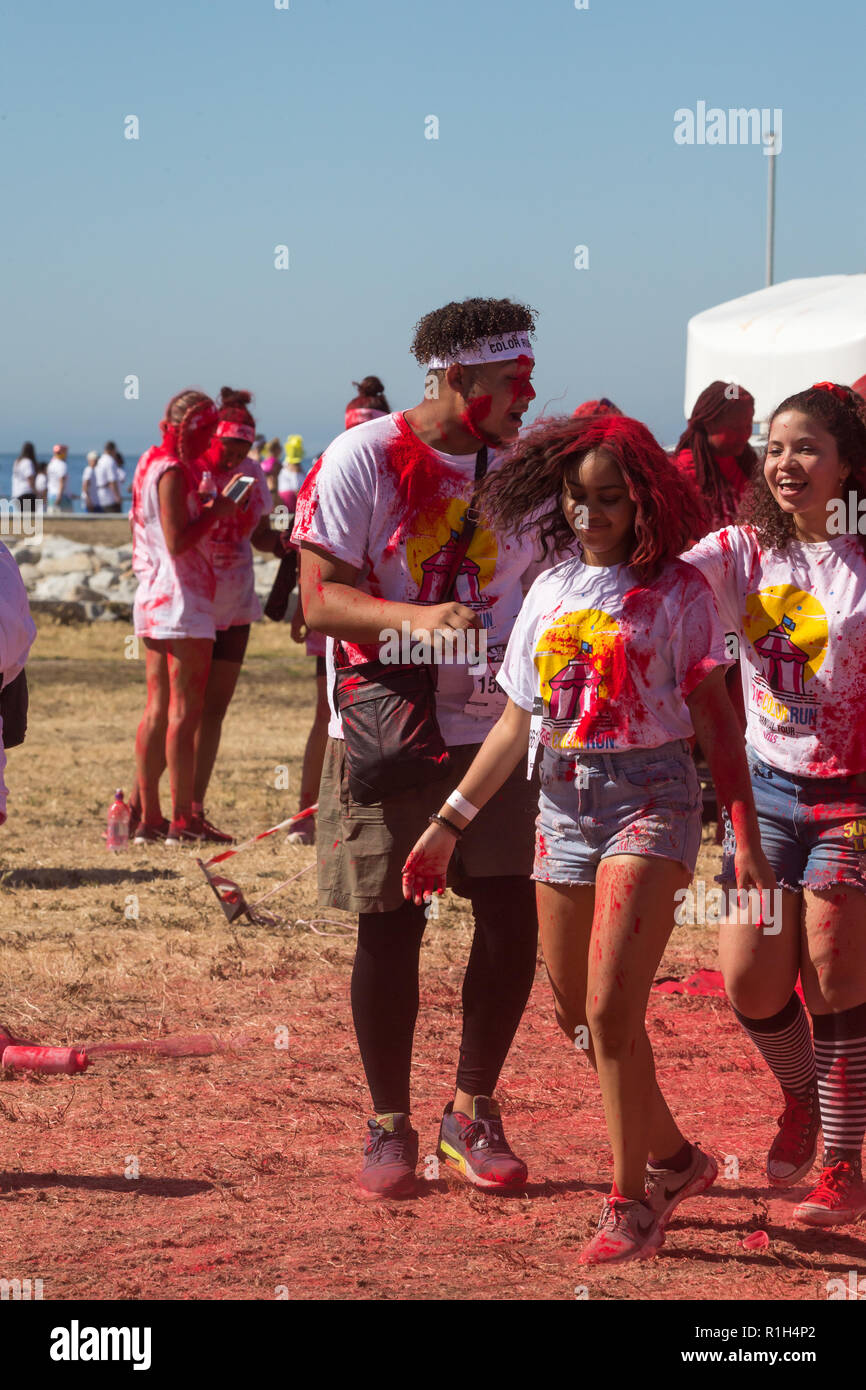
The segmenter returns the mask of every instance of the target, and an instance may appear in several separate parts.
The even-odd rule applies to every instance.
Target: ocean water
[[[74,499],[73,513],[85,513],[80,499],[82,475],[86,466],[86,455],[70,453],[67,457],[67,464],[69,471],[66,492]],[[17,453],[4,452],[0,454],[0,497],[11,498],[12,472]],[[131,495],[132,478],[140,454],[135,452],[124,453],[124,457],[127,479],[123,489],[124,499],[124,512]],[[305,475],[317,453],[302,459],[302,469]],[[37,451],[37,456],[41,462],[48,459]]]

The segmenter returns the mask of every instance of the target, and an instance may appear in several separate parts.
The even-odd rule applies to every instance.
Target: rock
[[[27,542],[15,545],[11,540],[8,544],[20,568],[25,565],[38,566],[44,556],[40,546]]]
[[[89,574],[93,571],[96,562],[88,549],[76,552],[67,552],[59,554],[48,554],[41,560],[39,567],[42,575],[79,574]]]
[[[35,614],[43,613],[49,615],[62,624],[87,623],[94,621],[122,621],[128,624],[131,620],[132,614],[131,605],[113,602],[107,603],[99,603],[87,601],[62,601],[32,600],[30,604],[31,611]]]
[[[90,588],[99,594],[103,594],[107,597],[115,597],[114,590],[119,586],[119,577],[115,569],[103,568],[90,575],[88,581]]]
[[[37,600],[74,601],[94,598],[94,594],[87,584],[82,583],[79,574],[50,574],[38,579],[32,591],[32,597]]]

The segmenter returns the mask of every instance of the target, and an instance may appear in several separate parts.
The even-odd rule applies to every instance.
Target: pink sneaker
[[[611,1195],[605,1199],[596,1234],[584,1249],[579,1258],[579,1264],[611,1264],[652,1257],[664,1241],[664,1231],[654,1212],[647,1203]]]

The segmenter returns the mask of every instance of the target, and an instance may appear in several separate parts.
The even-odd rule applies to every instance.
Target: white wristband
[[[467,821],[471,821],[478,813],[478,809],[462,795],[459,791],[455,790],[448,796],[446,804],[450,806],[463,816]]]

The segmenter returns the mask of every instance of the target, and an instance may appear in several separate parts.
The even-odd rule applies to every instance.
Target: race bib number
[[[488,648],[485,667],[477,670],[469,667],[473,685],[472,693],[464,708],[464,713],[471,716],[491,720],[498,719],[505,709],[508,697],[498,684],[496,678],[501,666],[505,648]]]
[[[531,717],[528,747],[527,780],[531,780],[533,775],[539,745],[541,737],[543,722],[543,700],[536,696]]]

